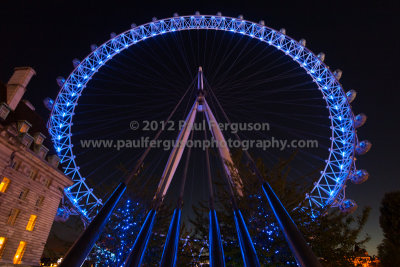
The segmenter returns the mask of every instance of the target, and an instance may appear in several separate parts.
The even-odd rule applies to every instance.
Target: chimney
[[[53,154],[55,155],[51,155],[46,158],[48,158],[48,162],[54,167],[55,167],[56,169],[59,164],[60,159],[57,155]]]
[[[11,110],[14,111],[24,94],[26,90],[26,87],[33,75],[37,74],[36,73],[31,67],[18,67],[14,69],[14,72],[7,84],[7,103]]]

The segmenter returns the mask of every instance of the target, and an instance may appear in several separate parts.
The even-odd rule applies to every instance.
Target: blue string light
[[[136,223],[142,221],[144,212],[144,208],[137,202],[133,202],[128,199],[114,212],[109,221],[106,228],[90,255],[90,260],[95,262],[99,266],[123,266],[124,261],[127,257],[132,246],[136,236],[140,229],[140,225]]]
[[[193,15],[158,20],[136,27],[116,36],[97,48],[78,65],[63,84],[54,104],[48,125],[56,149],[65,167],[64,172],[76,183],[65,193],[70,200],[77,199],[75,206],[82,216],[90,220],[97,212],[98,208],[102,206],[102,201],[96,197],[84,181],[72,151],[71,128],[74,109],[83,90],[94,74],[103,66],[116,55],[130,46],[149,38],[170,32],[197,29],[229,31],[248,36],[282,51],[303,67],[319,87],[330,113],[332,134],[332,147],[326,165],[314,187],[307,195],[307,199],[311,208],[319,208],[342,202],[344,198],[344,186],[349,175],[354,166],[354,148],[357,141],[354,125],[354,117],[344,91],[335,76],[319,57],[315,55],[299,42],[266,26],[245,20],[221,16]],[[335,120],[339,115],[342,120]],[[343,150],[347,156],[342,156]]]

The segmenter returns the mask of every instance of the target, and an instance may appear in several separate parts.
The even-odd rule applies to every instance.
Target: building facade
[[[0,265],[4,266],[17,264],[24,266],[38,266],[52,225],[55,218],[60,201],[63,196],[64,188],[73,185],[71,179],[64,175],[59,166],[59,159],[53,151],[45,123],[35,111],[34,107],[29,101],[21,99],[31,78],[35,73],[31,67],[16,68],[7,85],[0,84]]]

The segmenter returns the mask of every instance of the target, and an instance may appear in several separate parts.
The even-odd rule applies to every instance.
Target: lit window
[[[14,258],[13,263],[16,264],[21,264],[22,258],[26,248],[26,242],[22,241],[20,241],[20,242],[15,255]]]
[[[28,194],[30,190],[26,188],[24,188],[24,190],[20,192],[19,199],[24,200],[26,200]]]
[[[10,181],[11,180],[5,177],[4,176],[0,184],[0,192],[4,193],[7,189],[9,185]]]
[[[37,216],[35,215],[31,215],[27,225],[26,228],[26,230],[31,231],[33,230],[36,222]]]
[[[3,237],[0,237],[0,259],[2,256],[2,254],[5,248],[6,242],[7,242],[7,238]]]
[[[24,133],[28,131],[29,127],[27,124],[25,124],[21,125],[21,128],[19,129],[21,133]]]
[[[31,126],[32,126],[29,122],[25,121],[18,121],[18,128],[19,132],[23,133],[27,133]]]
[[[12,225],[14,225],[17,218],[20,212],[20,210],[18,209],[12,209],[10,212],[9,217],[7,223],[7,224]]]
[[[44,197],[45,196],[39,196],[36,202],[35,206],[39,207],[43,205]]]

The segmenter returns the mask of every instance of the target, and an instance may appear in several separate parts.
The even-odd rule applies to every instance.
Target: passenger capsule
[[[158,20],[157,19],[156,17],[152,17],[152,21],[154,22]]]
[[[198,12],[197,10],[195,13],[196,16],[199,16],[200,14],[199,10]]]
[[[116,37],[116,33],[115,32],[111,32],[113,33],[110,33],[110,38],[115,38]]]
[[[264,20],[260,20],[259,23],[261,25],[265,26],[265,21]]]
[[[217,12],[217,16],[222,16],[222,13],[221,12]]]
[[[65,222],[69,219],[70,213],[64,208],[58,208],[57,213],[54,219],[55,221],[64,223]]]
[[[350,199],[347,199],[343,201],[339,207],[340,210],[344,213],[345,213],[349,214],[354,212],[358,207],[358,206],[355,201]]]
[[[299,41],[300,45],[302,45],[304,48],[306,45],[306,40],[304,39],[300,39]]]
[[[357,154],[359,155],[363,155],[365,154],[371,149],[372,145],[368,140],[364,140],[360,142],[359,142],[355,149]]]
[[[134,23],[132,23],[131,26],[132,29],[137,27],[138,26]]]
[[[61,88],[65,82],[65,78],[61,76],[59,76],[56,78],[57,83]]]
[[[174,13],[173,16],[174,17],[178,17],[180,15],[178,13]]]
[[[321,52],[316,56],[323,62],[325,59],[325,54],[322,52]]]
[[[238,15],[238,18],[242,20],[244,19],[243,15]]]
[[[355,128],[358,128],[364,125],[367,119],[367,116],[365,114],[361,113],[357,115],[356,115],[354,119],[354,124]]]
[[[346,94],[347,99],[349,103],[352,103],[356,97],[357,93],[355,90],[349,90]]]
[[[51,111],[54,104],[54,100],[48,97],[44,99],[43,102],[46,108]]]
[[[369,173],[365,170],[363,169],[355,171],[352,175],[351,173],[350,180],[355,184],[360,184],[364,182],[369,179]]]
[[[92,51],[93,51],[97,49],[97,45],[95,44],[93,44],[90,46],[91,50]]]
[[[333,72],[335,73],[333,73],[337,80],[341,80],[340,79],[342,76],[342,70],[338,69],[337,69]]]
[[[283,34],[286,35],[286,29],[285,28],[281,28],[279,31]]]
[[[80,60],[79,60],[75,58],[75,59],[72,60],[73,66],[75,68],[80,64]]]

